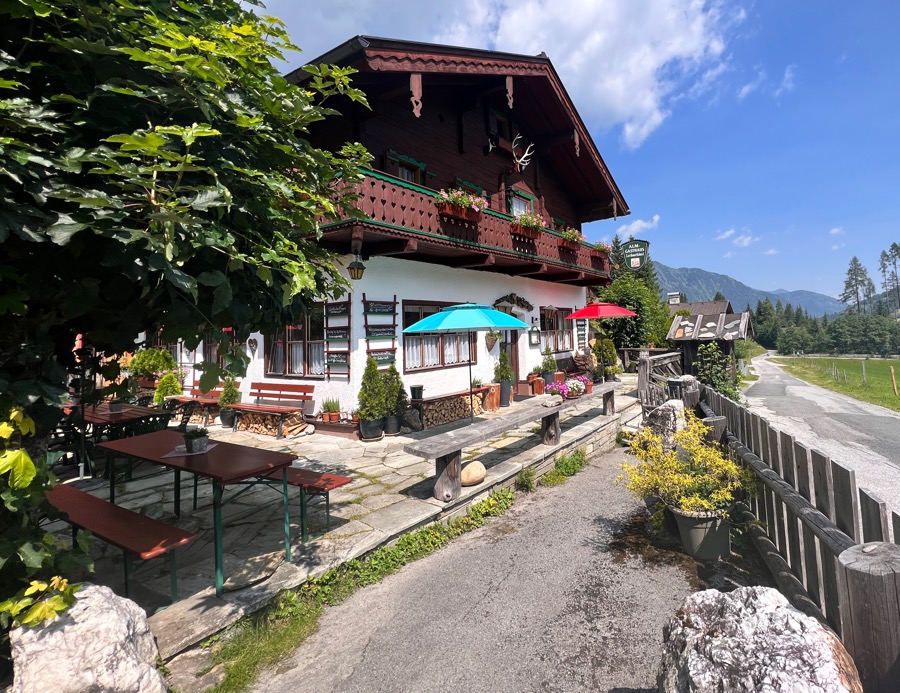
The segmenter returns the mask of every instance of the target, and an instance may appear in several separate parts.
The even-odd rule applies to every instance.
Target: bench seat
[[[283,422],[285,417],[303,411],[305,403],[312,400],[315,385],[257,382],[252,382],[249,395],[255,401],[251,402],[227,405],[227,408],[234,410],[236,414],[233,429],[237,431],[242,413],[254,413],[278,416],[277,438],[282,438]]]
[[[514,409],[510,412],[473,423],[467,426],[428,437],[405,445],[404,452],[428,459],[434,459],[436,466],[436,479],[433,497],[445,503],[458,497],[461,491],[460,475],[462,449],[496,438],[515,428],[540,419],[542,443],[546,445],[557,445],[560,439],[559,412],[581,403],[586,399],[598,398],[602,400],[604,416],[615,414],[614,390],[620,385],[614,382],[595,386],[592,393],[579,398],[562,400],[557,406],[544,406],[549,400],[530,402]]]
[[[329,495],[331,491],[350,483],[353,478],[333,473],[321,472],[295,467],[290,467],[286,469],[288,485],[301,488],[301,527],[302,541],[306,543],[308,534],[306,516],[307,502],[310,497],[323,496],[325,499],[327,528],[330,528],[330,502]],[[273,473],[269,478],[281,481],[281,472]]]
[[[135,512],[80,490],[70,485],[61,484],[47,492],[47,498],[51,505],[64,515],[66,520],[74,526],[85,529],[106,542],[123,550],[125,557],[125,586],[126,598],[131,594],[132,571],[131,558],[135,556],[142,560],[148,560],[168,554],[170,558],[170,581],[173,601],[177,600],[177,580],[174,549],[185,546],[196,538],[195,534],[166,523]]]

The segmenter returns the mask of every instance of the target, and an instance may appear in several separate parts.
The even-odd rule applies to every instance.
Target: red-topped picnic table
[[[115,458],[120,455],[158,464],[175,470],[174,513],[180,517],[181,471],[210,479],[213,486],[213,521],[216,581],[216,595],[222,595],[224,580],[222,507],[258,484],[271,485],[280,483],[283,497],[285,561],[290,562],[290,525],[288,503],[288,470],[295,456],[291,454],[213,440],[205,453],[189,454],[183,451],[184,436],[176,431],[164,430],[133,437],[101,443],[98,447],[106,451],[110,473],[110,502],[115,502]],[[224,486],[239,485],[243,487],[227,497],[224,496]]]
[[[120,404],[121,408],[117,411],[111,411],[108,401],[95,404],[82,406],[78,405],[70,405],[69,410],[76,413],[87,423],[96,426],[106,426],[124,424],[150,416],[155,416],[165,413],[158,409],[128,404]]]

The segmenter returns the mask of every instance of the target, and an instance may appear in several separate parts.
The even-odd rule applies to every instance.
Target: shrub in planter
[[[625,464],[620,479],[637,498],[643,500],[649,497],[656,497],[675,514],[684,547],[690,555],[705,560],[718,558],[730,553],[728,511],[745,493],[755,489],[755,478],[751,471],[743,468],[725,454],[720,446],[708,443],[705,438],[710,428],[690,412],[686,412],[686,427],[674,434],[674,448],[665,446],[660,436],[645,428],[634,435],[630,443],[630,454],[637,460],[637,464]]]
[[[557,365],[556,360],[553,356],[550,348],[548,344],[543,353],[543,359],[540,366],[540,370],[545,383],[549,383],[553,382],[555,373],[557,369]]]
[[[223,426],[233,427],[234,423],[235,411],[227,408],[227,405],[236,404],[240,402],[241,398],[241,394],[236,385],[235,376],[232,374],[226,374],[223,378],[223,387],[219,398],[218,403],[220,409],[219,414],[220,421]]]
[[[175,373],[169,372],[164,375],[159,381],[155,390],[153,399],[153,403],[158,405],[164,401],[166,397],[182,395],[182,385]]]
[[[133,376],[156,379],[160,374],[178,370],[178,365],[173,356],[167,349],[159,348],[151,348],[138,350],[128,365],[128,369]]]
[[[323,403],[323,420],[327,422],[338,422],[340,419],[340,401],[336,398],[326,398]]]
[[[382,374],[384,379],[384,390],[387,410],[385,424],[385,434],[390,435],[399,434],[401,418],[409,407],[409,399],[401,377],[394,364],[391,364],[387,371]]]
[[[365,440],[377,439],[383,435],[383,420],[387,413],[384,379],[378,369],[378,365],[374,358],[368,357],[363,375],[358,398],[359,402],[359,423],[360,437]]]
[[[204,428],[188,429],[184,434],[185,445],[186,451],[190,453],[205,452],[208,447],[208,430]]]
[[[510,365],[509,354],[505,350],[501,350],[494,371],[494,378],[496,382],[500,383],[500,406],[510,406],[511,383],[513,376],[512,370]]]

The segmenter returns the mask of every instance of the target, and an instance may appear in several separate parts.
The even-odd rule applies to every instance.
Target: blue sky
[[[841,290],[851,256],[858,256],[879,289],[878,254],[900,238],[896,222],[900,214],[900,2],[848,3],[802,1],[749,3],[688,0],[460,0],[448,4],[413,0],[338,0],[314,4],[292,0],[268,0],[266,12],[282,19],[302,53],[290,55],[284,68],[300,66],[358,33],[527,54],[548,53],[632,210],[631,216],[585,226],[588,240],[609,240],[615,233],[647,239],[653,259],[675,267],[696,267],[729,275],[757,289],[810,290],[836,296]]]

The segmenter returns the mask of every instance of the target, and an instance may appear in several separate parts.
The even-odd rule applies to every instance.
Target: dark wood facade
[[[533,57],[365,37],[357,37],[312,62],[355,67],[354,84],[366,93],[372,110],[350,103],[336,105],[344,116],[326,119],[311,135],[317,145],[336,148],[347,141],[360,141],[374,157],[372,168],[359,188],[359,207],[370,221],[346,220],[325,226],[322,243],[337,252],[359,252],[360,256],[389,255],[458,267],[466,267],[583,286],[608,284],[608,258],[585,243],[563,248],[558,230],[565,227],[580,229],[585,222],[628,214],[628,207],[547,57]],[[464,222],[440,214],[437,204],[438,190],[464,186],[483,193],[490,203],[479,222]],[[533,240],[514,234],[511,198],[517,199],[544,218],[548,226]],[[301,82],[305,73],[298,71],[288,78]],[[527,163],[521,158],[531,148]]]

